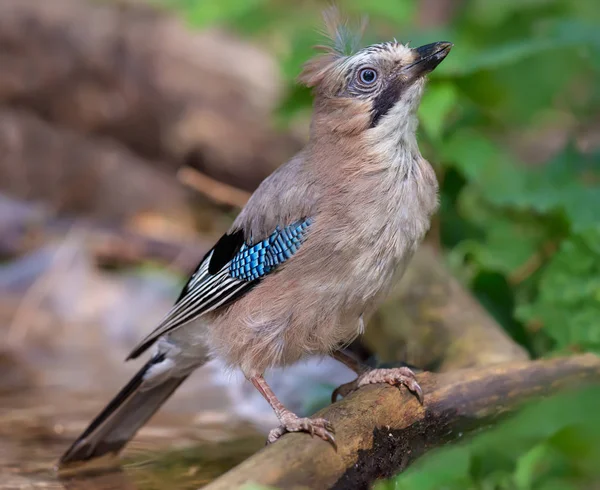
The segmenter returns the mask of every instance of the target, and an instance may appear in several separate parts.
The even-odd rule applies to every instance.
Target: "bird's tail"
[[[146,375],[152,367],[164,360],[164,355],[158,355],[149,360],[91,423],[88,427],[64,454],[59,461],[60,468],[77,462],[81,462],[100,457],[109,453],[118,453],[123,447],[152,416],[188,376],[178,377],[166,377],[149,386],[142,386]]]

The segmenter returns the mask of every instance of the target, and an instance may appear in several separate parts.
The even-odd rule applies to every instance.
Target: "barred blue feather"
[[[297,222],[282,229],[278,227],[274,233],[264,240],[253,245],[244,244],[240,250],[234,257],[229,266],[229,274],[234,278],[246,281],[253,281],[263,277],[295,254],[305,239],[307,230],[313,220],[309,218]]]
[[[183,289],[176,303],[158,327],[133,350],[128,358],[135,358],[147,349],[157,338],[174,329],[220,307],[225,306],[249,291],[264,277],[273,271],[296,253],[306,238],[308,230],[313,221],[312,217],[295,222],[283,228],[279,227],[267,238],[257,243],[246,242],[241,231],[223,236],[214,247],[203,259]]]

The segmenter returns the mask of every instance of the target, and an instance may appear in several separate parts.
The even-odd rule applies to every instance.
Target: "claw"
[[[327,432],[324,435],[326,441],[330,443],[337,452],[337,443],[333,435]]]
[[[284,434],[288,432],[305,432],[309,434],[313,437],[316,435],[322,439],[330,443],[337,451],[337,445],[333,436],[334,431],[332,424],[327,420],[321,418],[317,419],[301,418],[289,413],[286,417],[281,419],[282,425],[271,430],[267,439],[267,444],[272,443],[279,439]]]
[[[333,391],[331,399],[332,403],[335,403],[339,394],[343,399],[358,388],[357,380],[351,382],[343,384],[338,387]]]
[[[423,405],[424,401],[424,395],[422,389],[419,384],[415,381],[414,387],[409,388],[416,396],[420,404]]]
[[[271,430],[267,438],[266,445],[272,444],[273,443],[277,441],[285,432],[285,430],[283,430],[282,425]]]
[[[344,384],[335,389],[332,394],[332,403],[337,400],[338,395],[344,397],[351,393],[360,387],[368,384],[381,383],[386,383],[394,386],[405,385],[416,397],[421,405],[424,403],[424,396],[421,388],[415,378],[414,373],[408,368],[402,367],[394,369],[376,369],[360,375],[357,379],[352,382]]]

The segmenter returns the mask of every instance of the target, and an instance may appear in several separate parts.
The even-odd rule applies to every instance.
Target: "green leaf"
[[[494,222],[490,223],[486,237],[483,243],[474,250],[474,256],[482,268],[503,273],[508,276],[526,263],[543,246],[543,230],[529,226],[525,223],[521,224],[508,219],[498,217]]]
[[[520,306],[515,314],[525,322],[537,322],[542,324],[545,332],[553,338],[558,349],[584,349],[600,352],[600,289],[600,251],[597,246],[600,241],[600,226],[565,240],[544,271],[540,281],[538,297],[530,304]]]
[[[425,490],[436,490],[444,487],[445,483],[449,481],[461,484],[469,482],[469,454],[462,451],[448,451],[445,458],[437,458],[431,461],[428,471],[406,473],[407,477],[401,477],[394,482],[388,482],[376,484],[373,490],[410,490],[414,489]]]
[[[438,489],[452,490],[477,489],[510,490],[569,488],[582,490],[593,487],[592,482],[600,483],[600,446],[594,442],[600,437],[600,420],[597,416],[597,408],[600,404],[600,389],[595,387],[558,395],[548,399],[532,403],[511,419],[503,421],[487,432],[481,433],[466,441],[433,451],[418,461],[406,471],[394,479],[376,486],[376,490],[399,489],[405,490]]]
[[[457,39],[451,54],[442,64],[444,76],[463,77],[484,70],[497,70],[535,57],[548,52],[571,48],[590,47],[597,56],[600,46],[600,32],[595,24],[576,19],[563,19],[559,21],[549,22],[541,35],[498,43],[482,48],[475,43],[467,42],[463,44]]]
[[[471,18],[479,24],[483,24],[492,28],[508,21],[511,16],[524,10],[533,11],[540,7],[556,4],[557,0],[506,0],[499,2],[495,0],[476,0],[472,1],[468,12]]]
[[[481,134],[469,129],[456,131],[442,146],[442,154],[444,159],[461,171],[467,180],[478,186],[482,190],[486,192],[486,196],[490,201],[501,203],[509,196],[515,193],[515,189],[519,189],[524,185],[523,173],[518,170],[515,158],[508,153],[502,150],[490,140]]]

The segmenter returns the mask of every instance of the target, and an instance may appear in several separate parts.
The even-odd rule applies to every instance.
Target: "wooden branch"
[[[231,186],[207,176],[200,172],[190,167],[184,167],[179,170],[176,177],[182,182],[217,203],[221,204],[225,204],[233,207],[242,208],[246,203],[250,197],[250,193],[235,187]]]
[[[524,402],[535,397],[588,382],[600,382],[600,358],[590,354],[569,358],[511,363],[484,368],[458,371],[439,374],[424,373],[417,376],[425,394],[425,402],[422,407],[408,391],[383,385],[372,385],[361,389],[347,398],[319,412],[316,416],[328,418],[336,427],[337,452],[328,444],[307,434],[288,434],[275,444],[267,447],[204,488],[208,490],[234,490],[249,482],[272,486],[286,490],[307,489],[366,489],[375,480],[401,471],[426,451],[458,438],[466,431],[484,427],[497,417],[512,411]]]

